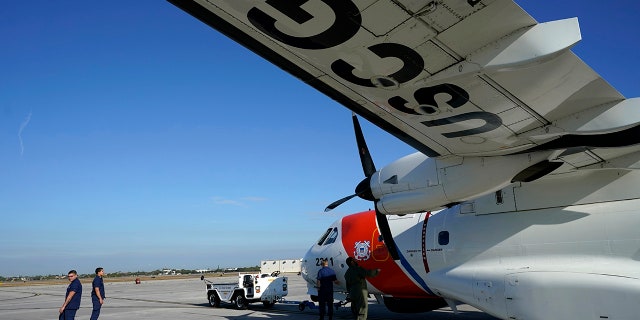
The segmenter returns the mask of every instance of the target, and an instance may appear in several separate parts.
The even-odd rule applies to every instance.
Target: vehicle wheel
[[[237,296],[235,299],[235,305],[237,309],[242,310],[247,309],[248,305],[247,301],[246,300],[243,296]]]
[[[220,300],[215,293],[211,293],[208,298],[209,304],[211,307],[215,307],[216,308],[220,307]]]
[[[271,308],[273,307],[275,303],[271,301],[263,301],[263,306],[267,308]]]

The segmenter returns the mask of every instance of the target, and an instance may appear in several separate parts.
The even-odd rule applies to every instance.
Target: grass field
[[[137,278],[142,282],[147,281],[166,280],[181,279],[200,278],[201,274],[170,275],[138,276],[109,277],[107,273],[104,278],[104,282],[135,282]],[[65,284],[70,283],[65,279],[49,279],[47,280],[36,280],[22,281],[0,282],[0,287],[36,286],[39,285],[48,285]],[[208,278],[229,277],[235,277],[237,273],[208,273],[204,276]],[[80,278],[81,283],[90,283],[93,279],[93,277]]]

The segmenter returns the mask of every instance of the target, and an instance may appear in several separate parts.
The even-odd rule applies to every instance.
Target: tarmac
[[[143,281],[139,284],[133,282],[109,282],[109,278],[105,278],[106,299],[99,319],[104,320],[144,319],[165,320],[173,319],[194,320],[228,319],[232,320],[255,319],[318,319],[318,308],[308,305],[301,311],[298,303],[309,299],[304,280],[296,274],[287,275],[289,279],[289,293],[283,302],[276,303],[272,308],[266,308],[260,303],[251,304],[247,310],[237,310],[233,306],[224,304],[219,308],[210,307],[206,299],[204,283],[198,278]],[[67,284],[57,284],[55,285],[37,285],[12,287],[0,285],[0,320],[58,319],[58,308],[63,304]],[[431,319],[436,320],[452,319],[459,320],[490,320],[495,318],[467,305],[458,305],[458,314],[454,314],[449,307],[424,313],[404,314],[389,312],[383,305],[375,304],[375,300],[370,300],[368,319],[379,320]],[[77,312],[76,319],[89,319],[91,313],[90,282],[85,280],[83,284],[83,291],[81,307]],[[353,319],[348,305],[334,311],[334,319]]]

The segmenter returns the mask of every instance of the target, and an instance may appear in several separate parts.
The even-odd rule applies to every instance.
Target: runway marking
[[[31,294],[31,295],[23,297],[19,297],[3,299],[0,299],[0,301],[8,301],[15,300],[26,299],[38,296],[40,294],[36,293],[19,292],[17,293],[22,293]]]

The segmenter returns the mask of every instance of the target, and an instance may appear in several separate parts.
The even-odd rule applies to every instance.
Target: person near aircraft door
[[[325,312],[328,316],[328,320],[332,320],[333,316],[333,284],[339,284],[335,271],[328,266],[328,260],[324,259],[321,263],[322,267],[317,274],[316,283],[318,290],[320,320],[324,320]]]
[[[345,274],[346,286],[351,300],[352,308],[357,320],[366,320],[368,315],[368,292],[366,280],[367,277],[374,277],[378,275],[381,269],[370,270],[360,267],[357,262],[353,257],[349,257],[345,260],[349,268]]]
[[[59,310],[59,320],[74,320],[76,313],[80,306],[82,293],[82,285],[78,278],[77,272],[74,270],[70,270],[68,273],[68,279],[70,283],[66,291],[65,301]]]
[[[104,303],[105,296],[104,285],[103,281],[104,271],[102,267],[98,267],[95,271],[96,275],[92,283],[92,288],[91,295],[93,307],[91,316],[89,320],[97,320],[100,314],[102,304]]]

